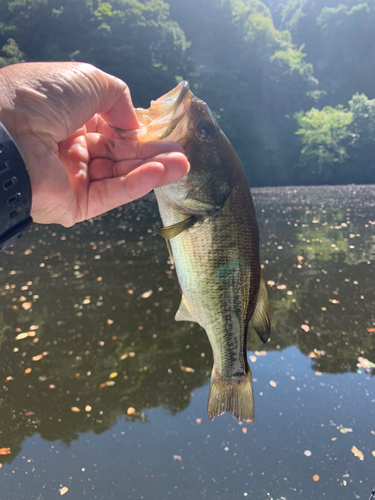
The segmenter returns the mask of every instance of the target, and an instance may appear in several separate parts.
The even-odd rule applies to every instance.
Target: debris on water
[[[200,424],[201,422],[201,418],[197,418],[196,421],[197,424]]]
[[[320,478],[319,475],[315,474],[313,477],[313,481],[315,482],[319,481]]]
[[[352,446],[351,451],[354,455],[362,461],[364,460],[364,456],[363,452],[356,447],[357,446]]]
[[[60,489],[59,491],[61,496],[65,494],[69,491],[68,487],[65,487],[65,486],[61,488]]]
[[[3,447],[5,448],[0,448],[0,455],[9,455],[11,453],[11,449],[8,447]]]
[[[187,373],[194,373],[195,371],[196,370],[190,367],[185,366],[181,364],[180,365],[180,370]]]
[[[107,319],[107,321],[106,321],[108,325],[111,325],[115,322],[111,319]]]
[[[152,295],[153,291],[151,290],[149,290],[145,292],[141,295],[141,298],[148,298]]]
[[[312,454],[313,453],[309,450],[305,450],[304,453],[305,456],[310,457]]]
[[[244,427],[243,426],[242,431],[245,435],[247,433],[247,429],[248,428]]]
[[[366,368],[375,368],[375,363],[372,362],[367,359],[362,357],[358,357],[358,360],[357,367]]]
[[[127,414],[130,416],[135,415],[136,413],[136,412],[135,408],[131,407],[130,406],[127,410]]]
[[[353,432],[353,429],[351,428],[347,428],[340,426],[338,428],[340,432],[344,434]]]
[[[29,334],[28,332],[23,332],[19,334],[15,337],[15,340],[21,340],[27,338],[28,338]]]
[[[182,461],[182,457],[178,455],[173,455],[173,460],[181,462]]]
[[[250,361],[253,362],[253,363],[257,361],[257,357],[253,355],[250,355],[249,358]]]
[[[272,387],[276,388],[277,384],[275,381],[271,380],[269,383]]]
[[[77,407],[71,407],[71,411],[76,412],[80,412],[81,410]]]
[[[306,333],[310,331],[310,327],[308,325],[304,324],[302,326],[301,324],[301,329],[305,331]]]

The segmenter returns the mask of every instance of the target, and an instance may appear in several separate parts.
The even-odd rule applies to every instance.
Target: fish
[[[136,113],[141,126],[136,130],[124,131],[114,128],[117,133],[125,138],[142,141],[166,139],[173,140],[182,146],[190,163],[190,171],[179,181],[154,189],[163,225],[159,232],[166,240],[171,260],[175,267],[182,294],[180,306],[175,317],[176,321],[197,322],[207,333],[213,352],[213,366],[207,408],[208,416],[211,420],[227,411],[240,421],[254,423],[254,405],[252,376],[247,357],[247,336],[250,323],[264,343],[269,339],[271,326],[270,312],[266,286],[261,273],[259,250],[259,233],[254,205],[246,177],[240,161],[231,143],[225,135],[207,104],[194,95],[187,82],[183,80],[175,88],[150,104],[148,109],[136,108]]]

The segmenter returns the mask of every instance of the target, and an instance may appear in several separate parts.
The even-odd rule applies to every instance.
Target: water
[[[180,292],[163,239],[155,233],[159,220],[153,196],[92,221],[67,229],[55,226],[36,226],[13,249],[1,256],[0,367],[0,448],[10,448],[10,453],[1,456],[0,500],[71,498],[76,499],[200,499],[231,500],[244,498],[282,500],[328,498],[368,500],[375,481],[375,369],[358,366],[358,357],[375,362],[374,264],[375,256],[375,187],[278,188],[253,190],[260,228],[263,273],[268,286],[274,328],[271,341],[264,346],[252,333],[248,345],[254,382],[256,424],[243,426],[227,414],[210,423],[206,415],[209,377],[212,365],[212,353],[204,331],[192,323],[175,323],[174,316],[180,301]]]

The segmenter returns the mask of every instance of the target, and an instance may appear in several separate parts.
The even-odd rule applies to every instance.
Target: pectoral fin
[[[197,216],[192,216],[189,218],[184,220],[170,226],[166,227],[164,227],[158,231],[159,234],[165,238],[169,239],[174,237],[178,235],[184,231],[194,226],[199,219]]]
[[[182,299],[178,310],[176,314],[175,319],[177,321],[189,321],[196,322],[196,320],[193,316],[186,302],[184,295],[182,295]]]
[[[269,339],[271,326],[271,322],[269,305],[267,292],[265,283],[263,277],[261,277],[260,285],[257,302],[253,315],[250,322],[253,327],[257,333],[260,339],[265,343]]]

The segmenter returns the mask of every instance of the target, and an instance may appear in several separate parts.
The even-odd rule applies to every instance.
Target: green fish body
[[[192,94],[186,82],[182,82],[177,88],[151,104],[150,110],[137,110],[138,116],[144,127],[137,135],[142,140],[166,138],[179,142],[183,146],[191,166],[188,174],[179,181],[154,190],[164,227],[160,232],[166,239],[171,258],[174,263],[182,293],[181,305],[175,317],[176,321],[195,321],[206,331],[212,348],[214,361],[208,405],[208,414],[211,419],[228,411],[241,421],[254,421],[254,408],[251,372],[247,359],[247,334],[250,321],[264,343],[268,340],[270,329],[270,317],[266,287],[261,275],[259,255],[259,236],[254,206],[246,178],[236,152],[222,131],[207,105]],[[146,121],[151,115],[153,120]]]

